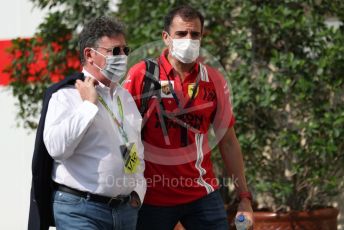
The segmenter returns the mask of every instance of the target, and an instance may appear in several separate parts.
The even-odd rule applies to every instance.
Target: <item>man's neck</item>
[[[191,71],[195,64],[194,62],[192,63],[183,63],[179,61],[175,58],[169,53],[167,56],[167,58],[170,63],[176,72],[177,72],[183,82],[185,79],[185,73],[187,73]]]

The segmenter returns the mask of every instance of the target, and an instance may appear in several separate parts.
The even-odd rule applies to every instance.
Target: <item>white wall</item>
[[[3,0],[0,9],[0,39],[2,40],[7,39],[11,39],[17,37],[29,37],[33,35],[35,30],[41,21],[44,16],[45,12],[37,9],[33,9],[33,6],[30,0]]]
[[[27,131],[16,127],[15,116],[15,110],[14,106],[15,100],[9,91],[5,87],[0,87],[0,105],[1,109],[0,130],[1,154],[0,180],[1,184],[0,207],[0,214],[1,218],[0,225],[0,229],[9,229],[13,230],[18,229],[26,229],[29,204],[29,200],[31,175],[30,164],[32,156],[34,140],[34,134],[27,134]]]
[[[1,186],[0,199],[0,229],[18,230],[27,229],[27,223],[31,178],[31,161],[34,143],[34,133],[28,134],[28,131],[16,127],[16,107],[14,106],[16,102],[8,88],[4,86],[0,86],[0,106],[1,110],[0,117],[0,144],[1,148],[0,179]],[[1,2],[0,13],[0,40],[6,40],[18,37],[29,37],[33,35],[35,30],[43,18],[44,12],[37,10],[33,10],[33,6],[29,0],[6,0]]]

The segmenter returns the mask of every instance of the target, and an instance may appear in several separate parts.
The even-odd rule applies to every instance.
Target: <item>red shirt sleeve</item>
[[[125,89],[129,91],[129,92],[132,96],[133,97],[138,108],[140,108],[141,104],[141,95],[143,83],[143,81],[145,74],[146,70],[146,66],[144,61],[142,61],[132,66],[129,71],[126,78],[122,85]]]
[[[214,114],[213,115],[213,125],[215,130],[222,129],[227,129],[233,127],[235,123],[235,119],[234,114],[232,108],[232,103],[231,98],[229,81],[226,81],[222,74],[217,70],[213,68],[207,66],[207,69],[208,75],[215,87],[216,92],[217,104],[217,108]]]

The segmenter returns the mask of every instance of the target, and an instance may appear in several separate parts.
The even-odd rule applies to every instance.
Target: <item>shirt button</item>
[[[168,100],[168,104],[171,104],[173,102],[170,100]]]

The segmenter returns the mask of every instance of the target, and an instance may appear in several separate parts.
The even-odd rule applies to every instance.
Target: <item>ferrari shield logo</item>
[[[188,85],[188,94],[191,99],[195,86],[195,83],[192,83]],[[199,91],[199,87],[197,87],[195,94],[194,98],[195,97],[197,96]]]

